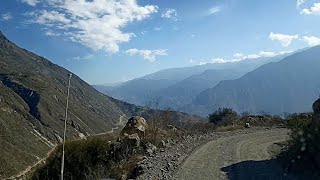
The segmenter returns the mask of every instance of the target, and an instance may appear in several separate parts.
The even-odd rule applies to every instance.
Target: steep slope
[[[223,81],[216,86],[203,92],[193,101],[192,105],[186,106],[183,110],[192,112],[198,114],[206,115],[219,107],[230,107],[240,112],[247,111],[255,113],[258,113],[262,111],[277,114],[288,112],[301,112],[310,111],[310,104],[319,96],[320,90],[320,73],[319,69],[320,65],[320,46],[312,48],[287,57],[281,61],[264,65],[257,69],[236,80]]]
[[[45,59],[18,47],[7,39],[1,32],[0,34],[0,141],[0,179],[17,173],[44,156],[56,143],[60,141],[63,133],[63,125],[68,75],[70,72],[52,63]],[[115,100],[100,93],[76,76],[74,74],[71,81],[71,88],[67,136],[68,139],[80,137],[78,136],[107,132],[114,128],[118,122],[120,117],[124,115],[130,116],[130,112],[135,112],[141,110],[137,107]]]
[[[1,146],[0,151],[0,179],[15,175],[42,159],[52,148],[62,140],[63,132],[65,107],[66,103],[67,89],[69,71],[52,63],[44,58],[20,48],[11,42],[0,32],[0,142]],[[69,112],[67,122],[67,139],[76,139],[86,136],[102,133],[107,133],[122,126],[120,121],[134,115],[141,115],[147,119],[160,111],[152,110],[136,106],[107,96],[100,93],[88,84],[75,75],[72,75],[69,104]],[[172,112],[175,120],[180,121],[194,121],[201,120],[201,118],[184,113],[176,112]]]

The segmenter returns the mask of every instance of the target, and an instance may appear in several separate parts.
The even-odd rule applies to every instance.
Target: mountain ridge
[[[178,110],[182,107],[188,104],[201,92],[209,88],[213,87],[222,80],[225,80],[238,78],[247,73],[266,63],[278,61],[290,54],[284,54],[273,57],[263,57],[252,59],[245,59],[238,62],[216,63],[180,68],[174,68],[163,70],[147,75],[143,77],[134,79],[126,82],[114,87],[107,87],[95,86],[99,91],[112,97],[126,101],[138,105],[145,105],[148,100],[153,99],[159,99],[159,108],[172,108]]]
[[[278,114],[298,112],[309,111],[311,110],[309,104],[317,97],[320,90],[320,83],[317,77],[320,77],[320,72],[319,74],[316,67],[320,67],[320,62],[318,58],[320,55],[320,46],[316,46],[309,49],[289,56],[278,62],[269,63],[262,66],[238,79],[234,80],[221,81],[218,85],[199,94],[195,100],[189,106],[185,107],[184,111],[190,111],[199,115],[201,113],[204,115],[220,107],[230,107],[240,112],[247,111],[253,113],[258,113],[262,111],[274,114]]]

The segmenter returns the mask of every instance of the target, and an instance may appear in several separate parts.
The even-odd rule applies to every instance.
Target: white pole
[[[61,171],[61,180],[65,179],[64,178],[64,161],[65,147],[66,131],[67,122],[68,110],[69,103],[70,87],[72,74],[70,72],[69,77],[68,87],[67,96],[66,106],[65,113],[64,130],[63,142],[62,153]]]

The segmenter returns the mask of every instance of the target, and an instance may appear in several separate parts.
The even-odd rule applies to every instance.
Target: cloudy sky
[[[174,67],[183,67],[215,62],[222,63],[230,61],[239,61],[246,58],[266,57],[320,44],[320,0],[179,0],[25,0],[2,0],[0,6],[0,29],[7,37],[20,46],[47,58],[53,62],[70,70],[91,84],[100,84],[124,81],[138,77],[163,69]]]

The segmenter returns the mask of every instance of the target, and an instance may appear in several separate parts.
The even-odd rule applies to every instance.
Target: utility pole
[[[65,113],[64,130],[63,142],[62,153],[61,171],[61,180],[65,179],[64,178],[64,163],[65,147],[66,131],[67,122],[68,112],[69,101],[70,91],[70,87],[72,74],[71,73],[67,76],[69,77],[68,80],[68,84],[67,97]]]

